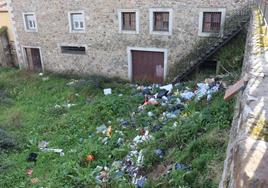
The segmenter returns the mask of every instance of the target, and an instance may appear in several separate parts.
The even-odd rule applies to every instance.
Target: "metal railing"
[[[261,11],[262,14],[265,20],[265,24],[267,25],[268,21],[268,0],[255,0],[255,3]]]

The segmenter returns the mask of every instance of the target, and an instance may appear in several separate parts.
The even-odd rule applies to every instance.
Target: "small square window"
[[[136,29],[136,12],[122,12],[122,30],[129,31],[135,31]]]
[[[37,29],[36,17],[35,16],[33,13],[26,13],[28,14],[24,14],[24,18],[25,28],[27,31],[36,31]]]
[[[204,12],[203,15],[203,27],[202,32],[213,33],[219,33],[221,29],[221,19],[222,13],[220,12]]]
[[[149,8],[150,24],[150,34],[157,35],[172,35],[173,16],[173,10],[170,8],[151,8],[150,10]]]
[[[70,27],[71,31],[77,32],[81,32],[85,31],[85,24],[84,13],[80,12],[74,12],[69,14]]]
[[[225,20],[226,14],[226,8],[202,8],[199,13],[199,20],[198,35],[202,37],[219,37],[223,35],[224,31]]]
[[[139,32],[139,10],[137,9],[122,9],[118,10],[118,17],[119,29],[119,33],[128,34],[138,34]]]
[[[153,17],[154,21],[153,26],[153,30],[156,31],[161,31],[168,32],[169,30],[169,12],[154,12]]]

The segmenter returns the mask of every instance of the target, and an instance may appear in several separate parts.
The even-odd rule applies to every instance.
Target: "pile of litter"
[[[194,89],[185,87],[181,84],[173,85],[172,84],[161,86],[156,84],[148,86],[130,85],[133,90],[135,91],[133,95],[144,96],[144,101],[138,106],[136,111],[131,113],[129,120],[119,118],[118,123],[122,129],[118,128],[115,129],[111,122],[103,124],[96,128],[95,133],[90,134],[89,139],[96,137],[100,145],[107,145],[113,136],[116,136],[117,143],[117,147],[127,146],[129,150],[127,155],[121,160],[117,160],[106,166],[97,166],[94,171],[96,183],[100,184],[108,182],[112,179],[119,178],[130,178],[132,183],[137,187],[143,187],[146,183],[148,177],[144,172],[144,151],[139,147],[154,139],[153,134],[164,128],[167,124],[171,122],[173,126],[171,128],[175,129],[178,125],[176,120],[187,105],[189,101],[199,101],[203,99],[208,101],[212,99],[213,94],[218,92],[221,88],[222,84],[214,79],[206,79],[203,83],[198,83]],[[134,125],[138,134],[133,138],[130,139],[126,138],[122,130],[125,130],[137,122],[133,122],[139,115],[147,116],[148,118],[157,119],[159,123],[151,126],[149,122],[145,122],[147,125]],[[58,154],[63,157],[65,152],[61,149],[48,148],[49,142],[45,141],[41,141],[38,146],[41,152],[53,152]],[[167,174],[173,170],[190,170],[190,167],[185,164],[180,163],[176,163],[169,166],[165,172]],[[165,152],[160,148],[155,148],[154,153],[155,156],[162,160],[165,158]],[[93,154],[88,154],[84,160],[90,163],[97,160]],[[68,102],[63,105],[56,105],[55,108],[70,108],[75,105]],[[113,95],[116,93],[110,88],[102,90],[104,95]],[[152,111],[148,110],[151,105],[161,109],[160,114],[157,114]],[[78,81],[73,79],[71,82],[66,85],[70,86],[75,85]],[[120,97],[123,96],[122,94],[116,95]],[[84,141],[82,137],[80,142]],[[32,160],[36,160],[37,156]]]
[[[131,116],[136,116],[139,114],[145,114],[152,118],[159,119],[162,125],[156,125],[149,129],[149,127],[142,128],[136,130],[140,133],[128,144],[130,150],[127,156],[121,161],[114,161],[112,165],[111,169],[116,170],[116,178],[121,178],[126,174],[131,178],[131,182],[137,187],[142,187],[145,185],[147,178],[143,171],[143,163],[144,157],[143,150],[139,150],[137,145],[142,145],[143,143],[150,142],[153,138],[150,132],[154,133],[161,130],[168,121],[174,121],[185,107],[190,100],[200,101],[202,99],[211,100],[213,94],[219,91],[221,87],[221,82],[217,82],[213,79],[207,79],[202,83],[198,83],[194,89],[186,88],[184,90],[180,90],[181,85],[179,84],[174,86],[171,84],[163,86],[153,84],[155,85],[148,86],[130,85],[137,91],[137,95],[141,95],[144,96],[144,101],[138,108],[137,112],[133,112]],[[102,167],[96,178],[99,182],[107,182],[108,178],[112,178],[109,174],[108,167]],[[146,112],[146,107],[151,105],[161,107],[167,110],[158,116],[157,116],[151,111]],[[103,125],[97,128],[96,133],[102,133],[107,135],[102,141],[103,144],[107,144],[108,138],[107,131],[109,133],[107,126]],[[178,170],[190,170],[190,167],[184,164],[179,163],[175,163],[173,168],[171,168],[165,173],[169,173],[171,169]],[[164,151],[160,149],[155,149],[154,154],[161,159],[163,159],[165,155]],[[113,93],[111,89],[104,90],[104,95],[109,95]],[[129,122],[125,120],[121,120],[121,125],[128,126]],[[125,139],[119,138],[117,143],[122,145]],[[176,128],[178,123],[175,121],[172,128]]]

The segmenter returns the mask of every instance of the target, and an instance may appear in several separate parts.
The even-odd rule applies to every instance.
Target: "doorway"
[[[31,71],[38,72],[42,72],[43,70],[41,54],[40,48],[31,48],[25,47],[27,48],[24,48],[26,59],[28,70]]]

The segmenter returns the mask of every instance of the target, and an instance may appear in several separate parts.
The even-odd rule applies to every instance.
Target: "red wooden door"
[[[132,54],[132,65],[133,81],[143,81],[141,82],[147,81],[153,83],[163,83],[164,79],[164,53],[162,52],[158,52],[138,51],[134,51],[133,49]]]

